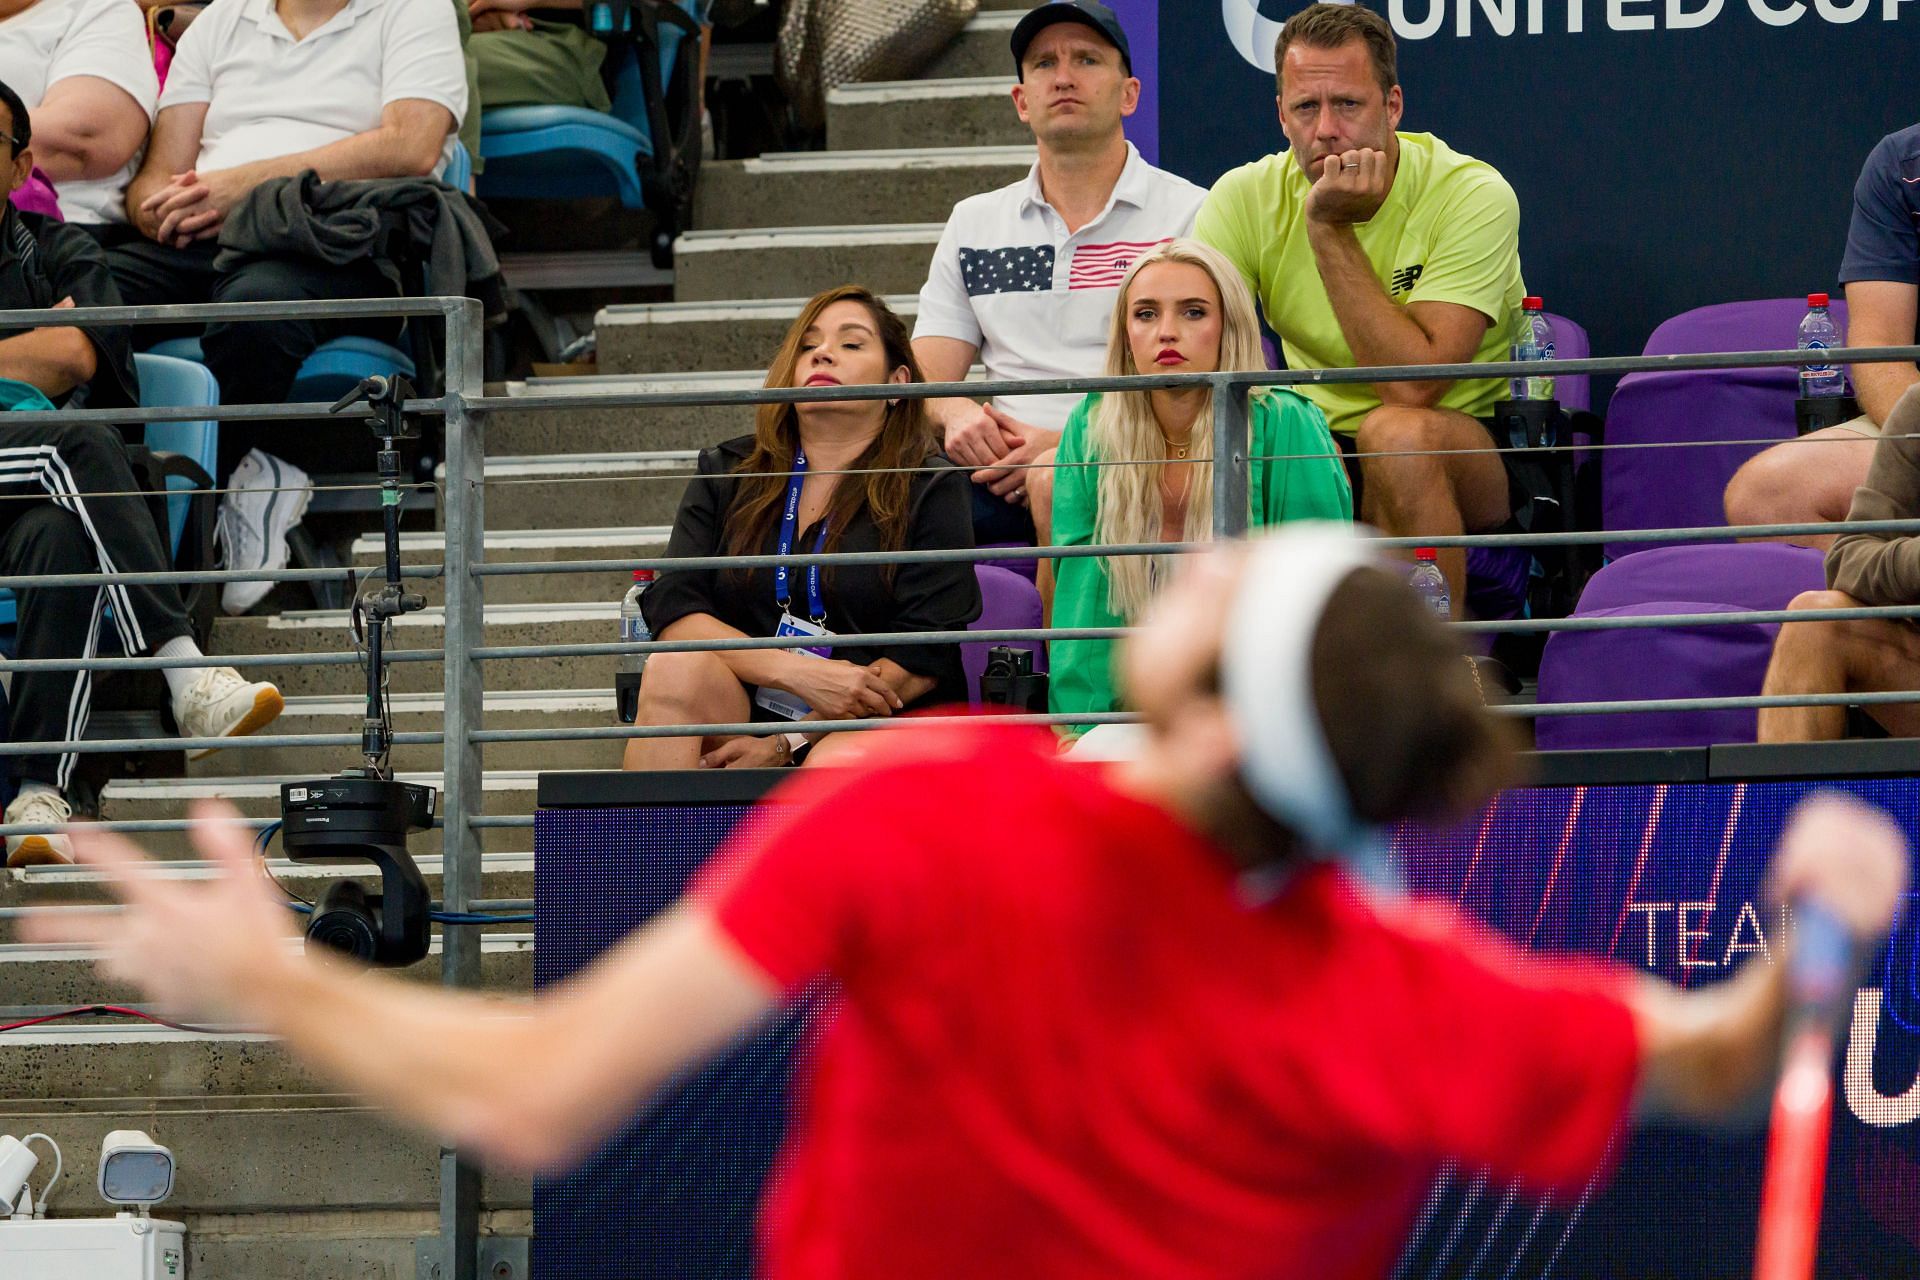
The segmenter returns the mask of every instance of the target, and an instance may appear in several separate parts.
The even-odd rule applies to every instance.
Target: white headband
[[[1332,593],[1355,569],[1383,566],[1364,533],[1345,523],[1295,522],[1252,540],[1250,561],[1230,610],[1221,656],[1223,695],[1241,740],[1241,775],[1254,800],[1272,817],[1298,834],[1314,854],[1372,858],[1380,849],[1379,833],[1355,817],[1349,792],[1333,759],[1313,693],[1312,651],[1318,626]]]

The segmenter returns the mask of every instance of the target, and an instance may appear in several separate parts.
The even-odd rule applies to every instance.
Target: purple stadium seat
[[[1014,571],[989,564],[979,564],[974,566],[983,601],[982,615],[968,628],[973,631],[1042,627],[1042,604],[1034,582]],[[963,667],[970,701],[978,701],[978,682],[986,666],[988,650],[1001,642],[962,644]],[[1045,646],[1039,641],[1009,642],[1015,647],[1027,649],[1035,654],[1034,669],[1042,672],[1047,666]]]
[[[1540,704],[1659,698],[1758,695],[1778,627],[1773,625],[1716,625],[1554,634],[1547,643],[1539,670]],[[1592,578],[1575,612],[1575,617],[1640,616],[1782,609],[1800,592],[1824,588],[1823,557],[1818,551],[1778,544],[1688,546],[1656,549],[1612,562]],[[1539,718],[1535,725],[1540,749],[1659,748],[1754,741],[1757,715],[1752,709],[1684,713],[1633,713]]]
[[[1804,296],[1719,304],[1691,310],[1661,323],[1646,340],[1644,356],[1794,348],[1799,324],[1807,310]],[[1846,303],[1836,294],[1829,308],[1834,319],[1844,330],[1847,320]]]
[[[1608,408],[1608,444],[1702,440],[1785,440],[1795,436],[1794,405],[1796,374],[1790,367],[1764,369],[1641,372],[1623,377]],[[1608,450],[1602,461],[1603,526],[1609,530],[1724,525],[1724,488],[1740,465],[1766,446],[1729,444],[1702,448]],[[1649,336],[1644,355],[1793,348],[1806,307],[1803,297],[1716,305],[1691,311],[1664,322]],[[1660,544],[1613,543],[1605,549],[1612,558]],[[1835,300],[1832,310],[1840,325],[1846,324],[1845,303]]]
[[[1553,330],[1555,343],[1555,358],[1562,360],[1585,359],[1591,355],[1590,339],[1584,328],[1569,318],[1548,312],[1547,318]],[[1570,375],[1556,379],[1556,397],[1566,411],[1585,411],[1591,409],[1590,380],[1589,375]]]

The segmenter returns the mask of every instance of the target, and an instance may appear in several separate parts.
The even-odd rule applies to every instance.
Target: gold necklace
[[[1173,460],[1187,460],[1190,442],[1176,445],[1162,431],[1163,441]]]

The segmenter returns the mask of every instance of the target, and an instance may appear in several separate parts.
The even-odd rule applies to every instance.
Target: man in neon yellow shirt
[[[1518,204],[1512,189],[1491,166],[1456,152],[1430,134],[1396,133],[1403,111],[1392,29],[1381,15],[1357,5],[1314,4],[1287,21],[1276,42],[1279,120],[1291,149],[1224,174],[1197,215],[1195,236],[1223,252],[1248,277],[1292,369],[1463,363],[1506,359],[1524,294],[1518,251]],[[1499,379],[1298,386],[1298,390],[1322,408],[1338,441],[1361,456],[1355,488],[1364,520],[1393,535],[1442,535],[1495,528],[1507,520],[1514,506],[1502,457],[1491,452],[1404,457],[1408,451],[1486,449],[1494,442],[1484,420],[1508,391]],[[1465,595],[1465,553],[1443,549],[1438,557],[1457,611]]]

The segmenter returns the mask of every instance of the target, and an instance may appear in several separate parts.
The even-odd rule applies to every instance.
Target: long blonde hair
[[[1200,267],[1212,279],[1221,301],[1220,371],[1264,371],[1267,367],[1251,291],[1237,270],[1221,253],[1192,239],[1174,239],[1151,250],[1135,261],[1122,283],[1112,319],[1105,370],[1108,377],[1138,374],[1128,340],[1131,287],[1142,270],[1158,263],[1180,263]],[[1161,541],[1163,465],[1112,465],[1097,470],[1095,540],[1102,545]],[[1103,392],[1089,420],[1089,459],[1102,463],[1164,458],[1165,437],[1154,416],[1149,391]],[[1207,391],[1192,426],[1187,461],[1175,464],[1191,469],[1182,541],[1192,542],[1212,539],[1213,472],[1212,391]],[[1172,566],[1170,557],[1116,556],[1100,558],[1108,577],[1108,609],[1125,620],[1136,620]]]

